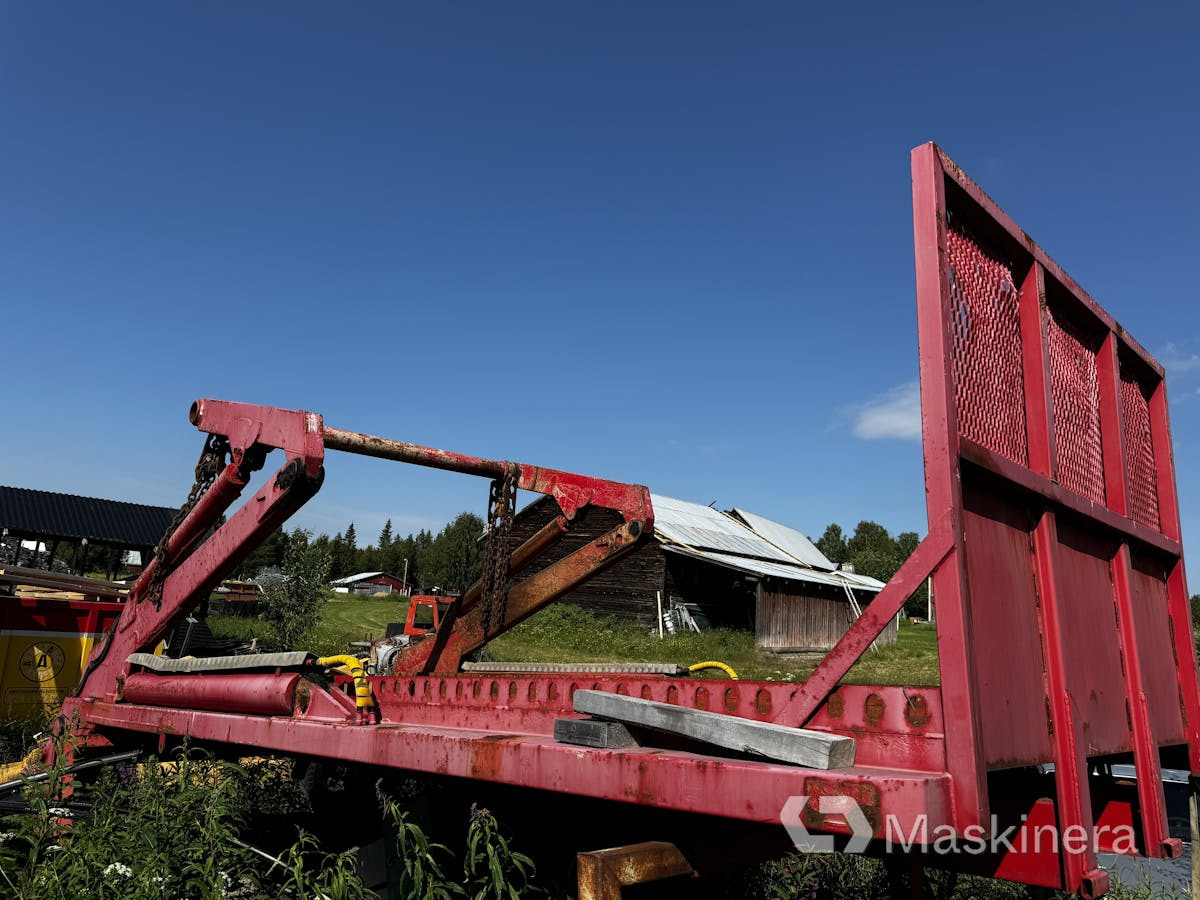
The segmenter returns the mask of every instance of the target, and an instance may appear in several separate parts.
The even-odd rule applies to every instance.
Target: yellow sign
[[[42,630],[34,631],[0,631],[0,718],[37,718],[52,711],[78,682],[85,662],[98,635],[86,633]]]
[[[65,653],[58,644],[46,640],[30,645],[22,652],[19,662],[20,672],[29,680],[35,682],[43,682],[54,679],[62,670],[65,662]]]

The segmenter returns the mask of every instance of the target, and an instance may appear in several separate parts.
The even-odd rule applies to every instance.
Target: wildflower
[[[127,878],[133,874],[132,868],[120,862],[115,862],[110,864],[104,869],[102,874],[107,877],[113,874],[121,878]]]

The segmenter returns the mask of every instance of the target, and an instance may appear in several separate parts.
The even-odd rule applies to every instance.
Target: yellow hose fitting
[[[689,672],[696,672],[704,669],[713,668],[719,669],[726,673],[731,680],[738,680],[739,676],[732,667],[722,662],[716,661],[705,661],[689,666]]]
[[[372,707],[375,705],[362,661],[353,655],[343,654],[319,658],[316,664],[325,667],[340,670],[354,679],[356,705],[360,710]]]

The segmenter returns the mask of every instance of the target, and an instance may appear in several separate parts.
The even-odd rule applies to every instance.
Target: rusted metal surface
[[[635,520],[618,527],[510,588],[499,632],[511,628],[547,604],[566,593],[600,569],[634,548],[644,534],[641,523]],[[466,611],[444,625],[449,631],[445,637],[418,643],[400,653],[393,664],[393,673],[433,672],[439,674],[451,674],[457,671],[463,656],[481,647],[492,634],[486,621],[488,611],[484,604],[476,602]],[[438,657],[432,657],[436,648]]]
[[[768,722],[778,722],[778,713],[787,709],[799,686],[774,682],[728,682],[703,679],[590,675],[552,676],[478,675],[468,676],[372,677],[371,684],[385,723],[390,722],[483,730],[503,725],[524,733],[552,735],[555,718],[574,716],[572,697],[578,689],[605,691]],[[844,686],[840,687],[805,727],[855,737],[858,764],[887,767],[902,759],[906,768],[936,773],[945,770],[941,705],[938,688]]]
[[[1156,777],[1160,748],[1186,743],[1195,767],[1200,707],[1194,649],[1183,615],[1184,584],[1162,367],[933,144],[912,154],[927,499],[931,524],[947,513],[952,552],[934,575],[944,715],[964,727],[947,729],[946,757],[953,779],[959,828],[983,821],[998,798],[988,796],[987,771],[1040,762],[1055,763],[1053,819],[1058,828],[1093,833],[1097,821],[1091,798],[1105,785],[1091,761],[1111,753],[1131,754],[1149,777],[1138,784],[1139,853],[1170,857],[1161,784]],[[1106,885],[1091,846],[1080,852],[1062,852],[1055,861],[1062,887],[1090,896]],[[1163,652],[1174,634],[1175,654]]]
[[[1094,833],[1098,822],[1136,825],[1139,853],[1173,856],[1156,772],[1160,751],[1186,748],[1193,770],[1200,770],[1200,692],[1184,571],[1163,369],[936,147],[928,144],[913,152],[914,221],[928,537],[803,685],[623,676],[458,675],[459,661],[492,634],[478,585],[451,607],[437,632],[400,655],[396,675],[370,679],[378,705],[368,718],[351,720],[342,695],[299,682],[293,710],[251,715],[201,709],[205,677],[164,685],[133,675],[123,702],[116,700],[129,652],[148,650],[216,581],[319,488],[325,447],[495,478],[513,472],[517,487],[553,496],[560,514],[511,554],[510,575],[555,541],[586,506],[615,510],[623,524],[506,590],[497,631],[511,627],[636,546],[653,528],[653,503],[646,488],[515,463],[504,463],[325,427],[316,414],[202,400],[191,416],[200,430],[227,438],[232,461],[173,536],[160,609],[143,600],[149,576],[135,588],[111,640],[65,713],[79,712],[86,745],[103,747],[127,731],[172,735],[490,781],[773,824],[790,798],[809,798],[811,828],[846,835],[847,819],[818,811],[821,797],[851,797],[879,836],[890,816],[908,834],[916,821],[965,833],[1001,809],[1011,820]],[[855,737],[857,766],[832,772],[653,747],[593,749],[554,742],[553,720],[570,714],[571,694],[578,689],[599,690]],[[941,681],[939,689],[838,686],[850,668],[925,578],[933,579]],[[943,856],[937,862],[1097,897],[1108,885],[1092,843],[1080,852],[1008,851],[976,860]],[[288,463],[203,544],[199,544],[269,448],[283,448]],[[1134,761],[1143,779],[1122,792],[1101,765],[1113,753]],[[1048,781],[1022,768],[1037,763],[1055,764]],[[129,702],[133,691],[153,690],[153,704]]]
[[[134,652],[151,649],[218,584],[223,574],[229,571],[312,496],[320,482],[303,477],[289,479],[279,477],[295,470],[290,462],[207,540],[179,563],[163,582],[162,602],[159,608],[137,596],[131,596],[107,641],[94,652],[87,673],[76,692],[75,697],[104,697],[116,695],[119,677],[128,673],[127,657]],[[69,700],[63,706],[68,713],[74,702]]]
[[[82,594],[84,597],[121,601],[127,596],[128,588],[124,585],[111,582],[43,570],[12,566],[3,566],[0,570],[0,584],[41,588],[56,591]]]
[[[623,847],[581,853],[577,854],[578,874],[578,900],[620,900],[623,887],[644,884],[669,878],[691,875],[693,871],[692,866],[674,844],[663,842],[647,842]]]
[[[780,719],[780,724],[801,726],[808,720],[854,664],[899,612],[905,602],[921,585],[933,569],[949,554],[951,541],[943,528],[930,533],[886,586],[853,624],[803,685],[795,699]]]
[[[506,718],[502,708],[493,715],[491,730],[440,725],[388,723],[371,726],[339,724],[296,717],[263,717],[99,701],[82,704],[87,721],[107,734],[117,729],[255,746],[267,750],[483,780],[778,825],[781,808],[789,796],[802,794],[814,779],[844,785],[871,783],[879,793],[881,810],[911,831],[919,815],[927,816],[931,828],[950,823],[948,777],[938,773],[858,765],[835,773],[786,765],[646,747],[623,750],[594,750],[555,742],[553,735],[501,730]],[[831,822],[831,831],[846,833],[844,825]]]
[[[462,473],[496,478],[504,474],[506,464],[502,462],[360,433],[324,426],[322,432],[325,448]]]
[[[631,485],[525,464],[513,464],[323,426],[324,445],[328,448],[447,470],[496,478],[502,477],[511,465],[515,465],[518,473],[517,488],[553,496],[569,520],[583,506],[593,504],[617,510],[623,514],[627,521],[642,520],[648,529],[653,524],[653,509],[648,490],[641,486]]]
[[[275,675],[261,674],[203,675],[162,676],[135,672],[125,678],[122,689],[122,698],[129,703],[261,715],[291,715],[295,704],[297,685],[302,677],[296,673]]]

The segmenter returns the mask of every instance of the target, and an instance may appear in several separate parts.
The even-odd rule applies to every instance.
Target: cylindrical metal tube
[[[504,475],[507,464],[501,461],[491,460],[434,448],[323,426],[322,431],[325,448],[405,462],[468,474],[481,475],[496,478]]]
[[[291,715],[300,673],[274,674],[155,675],[147,673],[133,673],[125,679],[122,697],[126,702],[144,705],[261,715]]]
[[[236,465],[228,464],[171,536],[167,546],[169,557],[177,561],[186,555],[239,496],[248,483],[239,476]],[[134,596],[141,596],[150,584],[159,559],[153,558],[146,566],[130,593]]]

